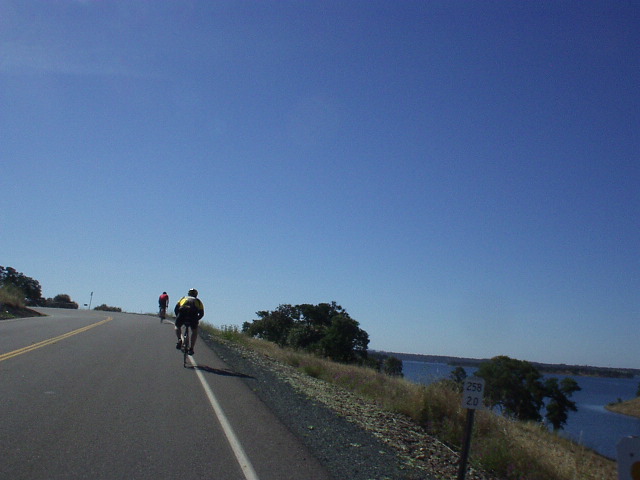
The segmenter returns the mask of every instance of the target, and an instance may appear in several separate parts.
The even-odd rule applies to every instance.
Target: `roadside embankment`
[[[327,398],[332,398],[334,402],[342,404],[344,408],[357,402],[347,396],[348,392],[334,392],[331,386],[300,373],[270,357],[261,354],[239,345],[201,331],[201,337],[231,368],[245,376],[245,380],[254,392],[309,449],[336,479],[365,480],[434,480],[444,478],[427,475],[421,470],[408,465],[397,457],[396,451],[369,431],[358,426],[349,417],[339,414],[326,404]],[[316,380],[319,384],[310,391],[309,385]]]
[[[459,395],[447,388],[423,386],[377,373],[373,370],[339,364],[281,349],[268,342],[239,337],[229,340],[229,336],[219,332],[203,333],[205,340],[233,367],[256,378],[256,393],[279,414],[295,433],[316,445],[309,445],[321,458],[338,463],[358,459],[372,468],[364,477],[354,476],[344,471],[335,478],[396,479],[417,479],[456,480],[459,456],[456,443],[464,425],[464,411],[460,407]],[[486,411],[476,414],[471,466],[467,480],[614,480],[616,476],[616,463],[551,432],[539,424],[512,421]],[[342,428],[369,440],[342,441],[342,434],[334,434],[333,428]],[[324,411],[320,428],[304,416],[317,409]],[[396,471],[382,474],[383,469],[392,466]],[[372,446],[371,437],[379,447]]]
[[[0,320],[3,320],[15,318],[20,318],[35,317],[42,316],[42,314],[28,308],[22,307],[16,307],[12,305],[5,303],[0,303]]]

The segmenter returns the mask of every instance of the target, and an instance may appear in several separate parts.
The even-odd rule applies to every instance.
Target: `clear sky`
[[[153,312],[164,289],[174,302],[191,287],[198,288],[211,324],[239,325],[280,304],[339,302],[370,336],[370,348],[390,351],[485,358],[501,354],[532,361],[640,368],[640,3],[636,1],[238,1],[44,1],[0,0],[0,262],[40,281],[46,298],[65,292],[78,302],[113,305],[132,312]]]

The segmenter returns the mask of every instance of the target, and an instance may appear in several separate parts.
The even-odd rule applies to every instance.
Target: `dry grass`
[[[24,294],[20,290],[10,285],[0,287],[0,320],[9,319],[24,315],[21,314],[25,308]]]
[[[304,353],[280,348],[272,343],[244,336],[231,326],[209,332],[241,344],[268,357],[294,367],[308,375],[334,384],[375,402],[380,408],[405,415],[447,444],[456,447],[461,445],[466,412],[461,406],[460,394],[451,382],[445,381],[427,386],[416,384],[400,378],[390,377],[368,368],[336,363]],[[498,477],[508,480],[613,480],[617,478],[616,463],[590,450],[550,432],[544,427],[538,424],[513,421],[487,411],[478,411],[476,417],[472,453],[472,460]]]
[[[637,397],[628,401],[610,404],[606,406],[607,409],[614,412],[622,414],[636,417],[640,418],[640,397]]]
[[[25,308],[24,295],[21,291],[14,287],[10,286],[4,286],[0,288],[0,305],[8,305],[14,308]]]
[[[588,480],[613,480],[617,478],[616,463],[574,442],[549,432],[544,426],[535,423],[511,421],[488,412],[484,412],[490,426],[486,436],[476,444],[481,445],[489,445],[497,451],[504,451],[506,467],[507,478],[529,479]],[[477,453],[484,457],[483,464],[490,468],[492,453],[485,450]]]

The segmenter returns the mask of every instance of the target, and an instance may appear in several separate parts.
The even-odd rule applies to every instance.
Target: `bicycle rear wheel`
[[[183,357],[183,367],[187,367],[188,365],[188,354],[190,342],[189,333],[189,325],[185,325],[184,327],[185,331],[184,332],[182,345]]]

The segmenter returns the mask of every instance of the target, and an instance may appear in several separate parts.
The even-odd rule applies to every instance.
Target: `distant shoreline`
[[[634,417],[636,418],[640,418],[640,397],[634,399],[623,402],[613,403],[605,406],[606,409],[612,412]]]
[[[633,378],[640,375],[640,369],[620,368],[602,367],[582,365],[552,364],[548,364],[535,362],[529,362],[541,372],[547,374],[579,376],[601,377],[610,378]],[[441,363],[454,366],[471,367],[477,367],[482,363],[490,359],[480,359],[460,357],[412,354],[371,350],[371,354],[393,356],[403,361],[415,361],[431,363]]]

